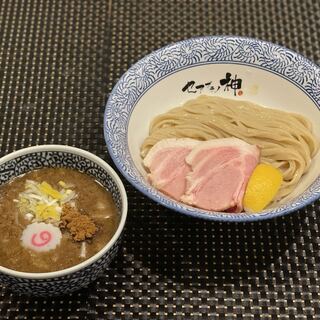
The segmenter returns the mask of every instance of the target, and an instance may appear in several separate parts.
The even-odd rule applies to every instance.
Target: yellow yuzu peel
[[[264,209],[273,199],[277,193],[280,187],[283,180],[283,176],[280,170],[276,168],[269,164],[258,164],[249,179],[243,200],[243,204],[245,211],[250,212],[258,212]]]

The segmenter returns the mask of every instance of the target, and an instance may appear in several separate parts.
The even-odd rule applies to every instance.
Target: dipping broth
[[[115,233],[119,224],[120,218],[110,193],[93,178],[85,174],[72,169],[60,168],[42,168],[16,178],[0,187],[0,265],[13,270],[33,273],[58,271],[78,264],[94,255],[106,245]]]

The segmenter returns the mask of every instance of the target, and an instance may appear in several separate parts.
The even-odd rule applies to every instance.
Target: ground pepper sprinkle
[[[64,205],[62,209],[60,226],[63,230],[64,228],[68,230],[75,241],[82,241],[93,237],[97,230],[96,226],[92,219],[86,215],[79,212],[76,208],[69,205]]]

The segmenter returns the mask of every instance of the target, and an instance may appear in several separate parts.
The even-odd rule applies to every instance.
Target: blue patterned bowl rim
[[[127,200],[127,195],[123,183],[117,174],[110,165],[109,165],[103,160],[97,156],[87,151],[78,148],[65,145],[40,145],[38,146],[33,146],[18,150],[0,158],[0,165],[1,165],[13,159],[30,154],[40,152],[62,152],[77,155],[87,159],[93,162],[107,172],[116,184],[120,192],[122,204],[122,208],[120,222],[116,232],[111,239],[98,253],[81,263],[69,268],[53,272],[39,273],[30,273],[17,271],[0,266],[0,272],[12,276],[19,278],[34,279],[44,279],[57,278],[72,274],[89,266],[102,257],[105,253],[109,251],[122,234],[125,224],[127,216],[128,205]]]
[[[320,198],[320,175],[308,189],[293,201],[273,209],[268,209],[256,214],[250,214],[244,213],[234,214],[219,212],[210,212],[185,205],[171,199],[147,184],[143,177],[138,171],[131,157],[128,146],[128,126],[131,114],[136,105],[146,91],[161,80],[188,67],[216,63],[228,63],[251,66],[271,72],[294,84],[304,92],[315,104],[320,111],[320,68],[308,59],[292,50],[273,43],[253,38],[233,36],[206,36],[192,38],[167,45],[149,54],[130,67],[121,77],[110,94],[105,108],[104,119],[104,135],[109,154],[120,171],[124,176],[134,187],[153,200],[168,208],[183,214],[202,219],[229,222],[245,222],[265,220],[285,215],[298,210]],[[175,66],[171,69],[163,70],[160,63],[156,63],[162,55],[166,54],[167,59]],[[183,59],[181,53],[184,48],[194,49],[188,60]],[[142,67],[148,76],[145,84],[141,84],[139,72]],[[304,72],[292,74],[293,64],[297,70],[300,66]],[[113,115],[121,112],[121,117],[114,119]]]

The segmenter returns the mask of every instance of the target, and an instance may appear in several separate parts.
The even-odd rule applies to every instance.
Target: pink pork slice
[[[191,168],[185,161],[186,156],[190,153],[193,148],[201,142],[193,139],[185,138],[176,139],[176,138],[165,139],[160,141],[153,146],[148,153],[143,162],[145,167],[149,169],[150,173],[148,177],[152,185],[167,195],[179,201],[181,197],[185,192],[186,188],[186,175],[190,172]]]
[[[222,211],[233,208],[232,212],[242,212],[242,201],[248,180],[259,161],[260,152],[257,146],[248,144],[242,140],[235,138],[225,138],[202,142],[194,148],[186,157],[186,162],[190,165],[192,169],[187,175],[187,184],[185,193],[180,199],[187,204],[211,211]]]

